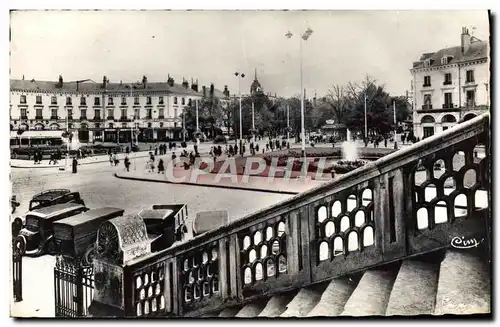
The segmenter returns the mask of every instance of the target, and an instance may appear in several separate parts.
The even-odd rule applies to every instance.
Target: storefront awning
[[[33,139],[38,138],[38,139],[49,138],[62,138],[62,133],[63,135],[64,131],[54,130],[55,131],[49,130],[43,130],[39,131],[26,131],[20,135],[16,134],[18,133],[14,131],[11,132],[11,138],[29,138]]]

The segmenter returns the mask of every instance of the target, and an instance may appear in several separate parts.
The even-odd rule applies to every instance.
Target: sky
[[[264,91],[281,96],[291,96],[300,93],[300,36],[308,27],[314,31],[302,48],[303,84],[308,97],[315,93],[319,96],[326,94],[332,85],[362,81],[366,75],[372,76],[393,95],[404,95],[410,88],[411,75],[409,70],[422,53],[433,52],[445,47],[460,45],[461,27],[474,28],[474,36],[484,40],[489,38],[488,11],[239,11],[15,11],[11,13],[10,78],[19,78],[56,81],[61,74],[65,81],[91,79],[100,83],[105,74],[111,82],[139,82],[145,74],[150,82],[165,82],[169,74],[179,84],[183,78],[199,80],[200,85],[214,84],[220,90],[227,84],[232,94],[237,92],[237,79],[234,72],[243,72],[247,76],[240,81],[241,93],[248,93],[256,71]],[[284,35],[289,31],[294,35],[289,39]]]

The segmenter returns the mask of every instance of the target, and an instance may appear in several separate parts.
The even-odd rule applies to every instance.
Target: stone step
[[[322,295],[321,298],[317,304],[307,315],[309,317],[315,317],[338,316],[343,312],[346,303],[356,287],[359,281],[359,276],[352,276],[350,277],[342,277],[331,280]]]
[[[391,292],[386,312],[386,315],[410,315],[433,314],[435,306],[436,295],[438,284],[440,261],[437,260],[428,262],[419,260],[404,260],[401,266]]]
[[[444,259],[441,264],[436,301],[436,306],[434,314],[438,315],[447,314],[465,314],[491,313],[490,272],[490,267],[487,261],[483,259],[477,250],[469,249],[449,249]]]
[[[239,318],[249,318],[256,317],[259,315],[266,305],[266,303],[265,299],[263,299],[250,303],[246,304],[234,317]]]
[[[321,298],[322,294],[328,285],[328,283],[321,283],[314,285],[310,286],[300,289],[296,296],[292,300],[287,306],[287,309],[279,317],[305,317],[317,304]]]
[[[341,316],[368,316],[385,315],[388,302],[399,268],[399,264],[393,264],[366,271],[352,294],[346,304]]]
[[[258,316],[261,317],[279,317],[286,310],[287,306],[296,294],[291,294],[275,295],[271,297],[264,308]]]
[[[239,307],[230,307],[223,309],[218,316],[218,317],[222,317],[226,318],[233,317],[239,312],[241,308]]]

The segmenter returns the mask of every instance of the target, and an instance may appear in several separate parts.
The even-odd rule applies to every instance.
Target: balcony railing
[[[119,121],[122,122],[131,122],[132,120],[126,117],[120,117]]]
[[[35,120],[43,120],[43,116],[35,116]]]
[[[114,120],[114,116],[107,116],[107,120]]]
[[[27,120],[28,118],[28,116],[25,116],[21,115],[20,118],[22,120]]]
[[[430,87],[431,86],[430,82],[429,84],[424,83],[423,86],[424,87]]]
[[[476,103],[474,102],[476,101],[468,101],[464,103],[464,107],[469,108],[473,108],[477,107]]]
[[[422,110],[431,110],[432,109],[432,105],[422,105]]]
[[[469,79],[471,80],[467,79],[465,82],[466,84],[470,84],[475,83],[475,80],[473,79]]]
[[[116,291],[118,299],[113,298],[115,308],[123,308],[124,316],[193,316],[235,305],[239,305],[355,272],[386,263],[450,247],[453,239],[459,235],[465,239],[483,238],[490,243],[492,231],[484,230],[490,215],[488,207],[476,200],[478,192],[490,192],[490,115],[482,115],[366,165],[325,184],[169,248],[127,260],[119,265],[123,271],[118,276],[115,263],[109,274],[100,272],[100,288],[105,287],[104,276],[113,276],[120,291]],[[474,154],[483,144],[485,148],[486,158],[479,159]],[[103,255],[97,259],[117,262],[116,256]],[[147,235],[136,245],[146,249]],[[433,169],[439,162],[446,169],[439,171]],[[421,177],[417,172],[422,166],[425,172]],[[465,209],[459,203],[467,203]]]
[[[452,85],[452,81],[445,81],[444,80],[443,85]]]
[[[454,107],[453,103],[446,103],[442,105],[442,108],[445,109],[453,109]]]
[[[87,120],[87,116],[80,116],[80,120]]]
[[[158,118],[160,119],[164,119],[165,118],[164,115],[159,115]]]
[[[145,115],[145,119],[151,120],[152,118],[153,120],[152,116],[147,115],[146,117]]]
[[[57,120],[58,118],[58,116],[50,116],[50,120]]]

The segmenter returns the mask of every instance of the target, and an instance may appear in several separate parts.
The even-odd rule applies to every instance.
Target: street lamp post
[[[254,102],[252,99],[252,144],[253,142],[255,146],[255,128],[254,111]]]
[[[302,52],[303,45],[303,41],[307,41],[312,34],[313,30],[308,27],[299,40],[300,44],[300,67],[301,101],[301,131],[302,155],[304,159],[304,163],[306,161],[305,142],[305,130],[304,103],[304,99],[305,93],[304,95],[303,78],[303,56]],[[288,38],[290,38],[294,35],[289,31],[284,35]]]
[[[289,144],[290,133],[289,116],[289,105],[288,103],[286,107],[287,111],[287,147]]]
[[[235,72],[235,75],[237,79],[237,87],[239,99],[239,128],[240,136],[239,134],[240,144],[239,148],[240,150],[240,154],[243,154],[242,149],[243,140],[242,135],[242,100],[240,88],[240,75],[242,79],[243,77],[244,79],[245,75],[244,73]]]
[[[365,91],[364,102],[364,107],[365,129],[365,147],[367,144],[367,140],[368,142],[367,135],[367,98],[366,93]]]

